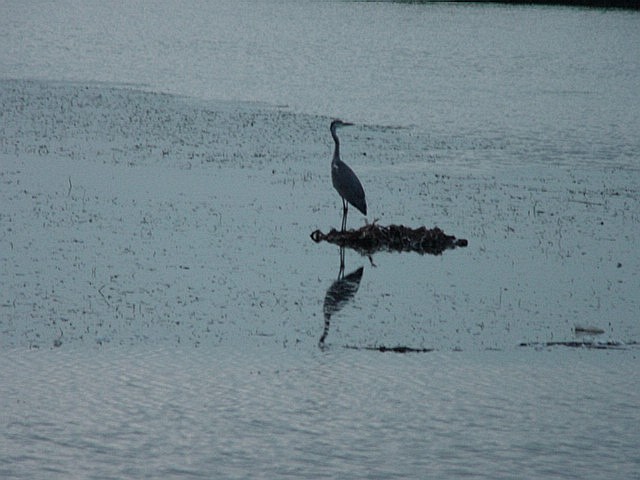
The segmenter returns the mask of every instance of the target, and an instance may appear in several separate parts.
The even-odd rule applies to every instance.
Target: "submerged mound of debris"
[[[348,345],[344,348],[355,350],[359,350],[376,351],[384,353],[388,352],[395,353],[430,353],[436,350],[432,348],[416,348],[407,346],[399,345],[394,347],[380,346],[371,346],[361,347]]]
[[[521,347],[532,347],[537,349],[544,348],[548,348],[560,346],[574,348],[594,349],[598,350],[617,349],[624,349],[630,347],[636,347],[640,345],[638,342],[634,341],[627,342],[611,341],[602,341],[602,342],[591,340],[575,340],[571,341],[560,341],[538,342],[523,342],[518,345]]]
[[[458,239],[454,236],[445,234],[440,228],[436,227],[429,229],[423,226],[415,229],[401,225],[395,225],[383,226],[373,223],[364,226],[356,230],[338,231],[334,229],[325,234],[319,230],[313,232],[310,237],[316,242],[324,241],[344,247],[351,248],[363,254],[370,255],[379,251],[414,252],[425,254],[439,255],[445,250],[457,247],[466,247],[469,242],[465,239]]]

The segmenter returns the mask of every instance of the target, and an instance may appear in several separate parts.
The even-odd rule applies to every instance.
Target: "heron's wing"
[[[341,161],[332,164],[332,180],[335,188],[341,196],[365,215],[367,210],[364,190],[361,183],[356,175],[348,165]]]

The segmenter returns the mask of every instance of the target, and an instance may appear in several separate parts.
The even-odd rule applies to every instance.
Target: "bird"
[[[341,127],[354,125],[351,123],[336,119],[331,122],[330,131],[335,144],[335,148],[331,165],[331,174],[333,186],[341,197],[343,204],[343,208],[342,231],[345,231],[348,211],[348,204],[351,204],[366,216],[367,212],[367,207],[364,190],[360,181],[351,168],[340,159],[340,144],[336,133],[336,129]]]

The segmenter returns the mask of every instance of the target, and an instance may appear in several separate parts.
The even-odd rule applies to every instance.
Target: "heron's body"
[[[342,198],[343,202],[343,215],[342,230],[346,229],[346,220],[348,208],[348,204],[352,205],[365,215],[367,214],[367,208],[364,190],[361,183],[356,175],[350,167],[340,159],[340,144],[336,132],[336,128],[353,124],[335,120],[331,124],[330,129],[335,145],[333,159],[331,165],[332,182],[334,187]]]

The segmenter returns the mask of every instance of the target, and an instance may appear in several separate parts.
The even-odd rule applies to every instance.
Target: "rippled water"
[[[250,354],[223,348],[205,352],[188,350],[117,352],[3,352],[0,390],[3,400],[2,460],[0,470],[5,478],[63,477],[104,478],[142,477],[183,478],[270,478],[294,477],[409,478],[474,476],[484,478],[633,478],[637,470],[637,408],[639,397],[633,386],[638,361],[620,352],[546,352],[525,351],[518,353],[401,355],[339,351],[299,355],[252,348]]]
[[[1,476],[7,478],[202,478],[407,478],[475,476],[485,478],[633,478],[640,466],[638,358],[640,265],[635,246],[640,226],[638,55],[640,16],[634,12],[580,9],[357,2],[290,2],[124,5],[4,2],[0,8],[0,186],[0,326]],[[329,182],[329,119],[336,115],[359,124],[342,132],[342,155],[363,180],[373,221],[433,226],[469,240],[469,246],[439,255],[378,254],[371,259],[346,251],[346,283],[339,280],[339,249],[310,241],[310,232],[339,225],[340,206]],[[348,225],[358,227],[364,219],[353,211]]]
[[[1,32],[3,45],[0,55],[3,76],[127,83],[203,98],[256,101],[289,106],[293,111],[343,117],[353,121],[391,125],[417,125],[432,133],[463,138],[471,136],[478,142],[518,143],[519,151],[546,161],[608,161],[629,163],[640,148],[636,127],[640,122],[637,82],[640,72],[636,46],[640,43],[638,12],[556,8],[529,8],[474,5],[336,2],[214,2],[187,7],[168,0],[145,7],[126,3],[115,8],[108,4],[3,2]],[[489,160],[495,161],[500,152],[495,150]]]

